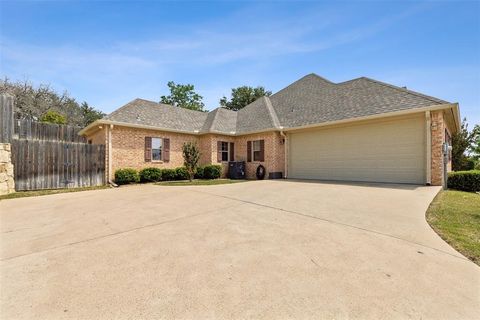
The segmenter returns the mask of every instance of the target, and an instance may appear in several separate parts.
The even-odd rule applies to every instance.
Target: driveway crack
[[[325,222],[346,227],[355,229],[374,234],[395,239],[398,240],[426,248],[463,260],[470,261],[470,260],[462,256],[456,255],[440,249],[436,248],[417,242],[405,239],[397,236],[366,228],[325,218],[318,217],[313,215],[295,211],[277,207],[252,201],[242,199],[230,196],[221,195],[203,191],[195,190],[190,190],[192,191],[219,197],[231,200],[238,201],[243,203],[252,205],[271,209],[280,211],[288,214],[292,214]]]

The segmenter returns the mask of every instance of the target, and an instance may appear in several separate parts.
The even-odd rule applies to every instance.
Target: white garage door
[[[389,120],[366,122],[338,127],[298,132],[289,134],[289,159],[288,178],[310,179],[406,183],[425,184],[425,122],[423,113],[415,116],[396,118]]]

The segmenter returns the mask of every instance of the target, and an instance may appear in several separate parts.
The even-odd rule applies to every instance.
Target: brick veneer
[[[114,126],[111,132],[112,140],[112,171],[108,178],[113,179],[113,174],[117,169],[126,168],[133,168],[139,170],[146,167],[173,168],[183,166],[182,146],[186,142],[196,142],[199,146],[201,152],[200,165],[214,164],[218,164],[222,165],[222,176],[225,177],[228,171],[228,162],[223,162],[219,163],[217,160],[217,141],[233,142],[235,147],[234,156],[236,161],[246,161],[246,176],[249,179],[256,179],[255,175],[258,165],[262,164],[266,169],[266,179],[270,172],[284,172],[284,162],[285,164],[283,139],[278,132],[268,132],[243,136],[231,136],[211,134],[203,135],[199,136],[186,134],[119,126]],[[166,162],[145,162],[144,155],[144,140],[146,136],[166,138],[170,138],[170,161]],[[247,141],[261,140],[265,140],[265,161],[261,162],[247,162]],[[103,144],[107,145],[106,158],[108,162],[108,131],[105,126],[86,137],[96,144]]]
[[[266,133],[261,133],[236,137],[235,142],[235,156],[237,161],[246,161],[246,175],[248,179],[256,179],[256,169],[261,163],[266,169],[266,177],[267,179],[270,172],[282,172],[284,175],[284,165],[285,161],[284,144],[281,135],[277,132],[264,132]],[[264,158],[265,161],[261,162],[255,161],[247,162],[247,141],[253,141],[256,140],[265,140],[264,149],[265,147]]]
[[[445,114],[443,110],[433,111],[431,113],[431,185],[443,185],[443,155],[442,146],[445,141],[445,131],[446,129],[449,133],[453,131],[449,127],[445,118]],[[451,170],[451,159],[447,165],[447,170]]]
[[[161,131],[114,126],[112,130],[112,173],[121,168],[133,168],[139,170],[146,167],[173,168],[183,166],[183,162],[182,147],[185,142],[198,142],[198,136]],[[155,161],[146,162],[144,153],[145,147],[145,136],[153,137],[170,138],[170,158],[169,162]]]

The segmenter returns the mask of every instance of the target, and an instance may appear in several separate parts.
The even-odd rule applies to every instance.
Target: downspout
[[[287,179],[288,175],[288,140],[287,135],[283,132],[285,131],[281,130],[280,133],[284,140],[284,179]]]
[[[107,125],[108,133],[108,137],[107,135],[108,143],[108,183],[113,186],[118,186],[113,182],[112,177],[112,132],[114,126],[111,123],[108,127]]]
[[[431,185],[431,165],[432,167],[431,160],[431,116],[430,111],[426,111],[425,113],[426,119],[426,185]]]

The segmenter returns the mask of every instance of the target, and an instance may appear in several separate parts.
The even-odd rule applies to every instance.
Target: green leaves
[[[183,144],[182,153],[183,151],[184,165],[186,170],[189,176],[189,179],[191,182],[194,177],[196,170],[200,157],[200,152],[198,147],[196,143],[188,142],[187,142]]]
[[[161,96],[160,101],[162,103],[197,111],[204,111],[203,108],[204,108],[203,97],[194,91],[194,85],[188,84],[185,85],[181,84],[177,84],[171,81],[167,84],[170,90],[170,95],[165,96]]]
[[[67,123],[67,121],[66,117],[57,112],[53,110],[50,110],[41,116],[40,121],[43,122],[54,124],[62,124],[62,125]]]
[[[478,125],[471,131],[468,130],[468,125],[465,117],[462,122],[460,131],[452,136],[452,169],[455,171],[468,170],[472,169],[470,162],[473,161],[464,153],[471,151],[475,157],[476,152],[480,151],[480,150],[476,151],[476,144],[478,147],[478,142],[480,134],[480,130]]]
[[[220,101],[220,105],[228,109],[232,110],[237,111],[243,108],[254,101],[264,96],[270,96],[273,92],[265,90],[265,88],[261,86],[256,87],[256,88],[248,86],[240,86],[242,87],[233,88],[231,94],[231,99],[229,100],[224,96]]]

